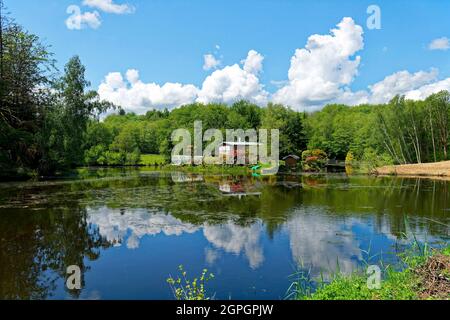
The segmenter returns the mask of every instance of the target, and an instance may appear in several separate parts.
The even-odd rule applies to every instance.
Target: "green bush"
[[[107,164],[107,160],[105,156],[106,148],[104,145],[96,145],[85,151],[85,155],[84,159],[86,164],[89,165],[105,165]]]
[[[132,166],[140,164],[141,159],[141,155],[139,149],[135,149],[132,153],[126,153],[125,158],[125,165],[129,165]]]
[[[94,165],[103,166],[132,166],[139,165],[141,161],[141,155],[139,150],[137,149],[133,152],[129,153],[122,151],[117,152],[108,150],[104,145],[97,145],[92,147],[85,152],[84,160],[86,165],[91,166],[96,166]]]
[[[124,165],[125,163],[126,157],[126,153],[124,152],[119,152],[107,151],[105,154],[107,161],[107,165],[113,166],[117,166]]]
[[[390,155],[386,153],[379,154],[372,148],[366,148],[363,155],[362,160],[362,165],[365,167],[370,171],[371,171],[376,168],[389,165],[393,165],[394,161]]]
[[[352,166],[354,164],[355,158],[354,154],[350,151],[349,151],[346,156],[345,163],[346,166]]]
[[[318,149],[313,149],[315,150],[307,150],[302,153],[302,163],[303,169],[304,171],[313,172],[319,172],[324,170],[325,169],[328,162],[328,157],[326,153],[322,150]]]

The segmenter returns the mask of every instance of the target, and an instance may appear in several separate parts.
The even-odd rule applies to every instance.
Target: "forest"
[[[62,71],[56,68],[56,62],[48,46],[37,36],[26,30],[9,16],[2,13],[0,37],[0,178],[14,178],[50,176],[81,166],[105,166],[140,165],[142,155],[161,155],[168,161],[172,147],[170,137],[173,129],[184,128],[192,130],[195,119],[203,121],[203,129],[213,128],[222,129],[280,129],[280,155],[300,154],[306,150],[320,149],[324,151],[330,159],[367,162],[373,165],[435,162],[449,159],[450,93],[446,91],[433,94],[423,101],[413,101],[397,95],[387,104],[351,106],[332,104],[316,112],[298,112],[287,106],[270,103],[266,106],[259,106],[247,101],[238,101],[231,105],[218,103],[204,104],[196,103],[173,109],[150,110],[144,116],[126,112],[128,106],[115,106],[106,101],[102,101],[85,76],[85,68],[78,56],[71,58]]]

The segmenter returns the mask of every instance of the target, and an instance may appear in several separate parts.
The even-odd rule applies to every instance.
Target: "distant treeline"
[[[36,174],[46,175],[83,165],[134,165],[140,163],[140,154],[160,154],[169,159],[172,148],[171,136],[173,129],[184,128],[193,130],[195,120],[202,120],[204,130],[209,128],[226,129],[280,129],[280,155],[300,154],[307,149],[322,149],[331,159],[371,162],[374,166],[391,163],[416,163],[449,160],[450,93],[445,91],[432,95],[424,101],[413,101],[397,96],[387,104],[350,107],[343,105],[329,105],[320,111],[312,113],[297,112],[286,106],[271,104],[261,107],[246,101],[239,101],[230,106],[218,103],[186,105],[172,110],[153,110],[144,115],[126,113],[127,106],[115,106],[100,100],[96,92],[87,90],[91,85],[85,78],[85,69],[78,57],[72,58],[67,64],[62,74],[57,71],[51,54],[38,38],[7,17],[1,15],[0,57],[0,177]],[[99,115],[114,107],[116,112],[100,122]]]
[[[412,101],[400,96],[394,97],[389,103],[380,105],[364,105],[353,107],[349,107],[342,105],[330,105],[308,117],[306,123],[309,148],[320,148],[327,152],[329,156],[339,159],[351,158],[369,161],[377,160],[399,164],[412,163],[435,162],[449,159],[448,151],[449,143],[450,109],[450,94],[446,90],[432,95],[423,101]]]
[[[222,129],[225,137],[225,129],[256,129],[265,128],[269,129],[276,128],[280,129],[280,151],[281,155],[301,152],[307,148],[307,139],[304,124],[304,114],[296,112],[284,106],[271,104],[263,108],[245,101],[239,101],[230,106],[223,104],[216,104],[212,103],[206,105],[197,103],[183,106],[170,111],[166,110],[162,111],[156,110],[150,111],[143,115],[121,112],[107,117],[102,121],[91,121],[87,128],[85,161],[89,164],[119,164],[110,157],[115,154],[118,160],[126,159],[128,154],[162,154],[169,160],[173,146],[171,135],[175,129],[184,128],[194,132],[194,121],[202,121],[203,131],[211,128]]]
[[[145,115],[125,114],[122,110],[121,114],[110,115],[102,122],[91,122],[87,131],[87,146],[89,157],[84,160],[94,163],[97,156],[104,151],[131,152],[170,155],[171,147],[170,136],[173,130],[179,128],[193,129],[195,120],[202,120],[204,130],[210,128],[227,129],[240,128],[245,129],[276,128],[280,129],[280,155],[296,154],[300,155],[305,149],[320,149],[326,152],[329,158],[343,160],[368,162],[374,165],[431,162],[449,159],[450,94],[444,91],[432,95],[424,101],[416,101],[406,100],[402,97],[396,97],[387,104],[377,105],[364,105],[352,107],[341,105],[329,105],[320,111],[312,113],[295,112],[286,106],[271,104],[263,108],[245,101],[241,101],[229,106],[222,104],[191,104],[169,111],[150,111]]]

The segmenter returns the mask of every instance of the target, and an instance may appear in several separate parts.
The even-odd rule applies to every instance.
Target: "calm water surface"
[[[215,274],[215,279],[209,283],[209,292],[222,299],[283,299],[290,284],[290,276],[297,271],[329,277],[338,264],[341,271],[348,273],[356,269],[371,257],[371,262],[377,263],[380,258],[387,264],[395,259],[392,253],[402,249],[406,234],[414,234],[419,239],[437,246],[449,243],[450,207],[450,182],[421,179],[380,178],[337,175],[289,176],[265,178],[258,177],[208,176],[179,173],[162,173],[138,170],[86,170],[76,179],[45,182],[0,184],[0,299],[173,299],[166,280],[170,274],[176,275],[178,266],[182,264],[191,275],[198,275],[204,267]],[[79,265],[83,273],[83,290],[73,293],[65,290],[65,271],[68,265]]]

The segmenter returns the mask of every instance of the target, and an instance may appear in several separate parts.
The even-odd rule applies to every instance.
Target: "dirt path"
[[[443,162],[420,164],[398,165],[394,166],[388,166],[382,167],[375,169],[375,173],[381,175],[390,175],[413,176],[423,176],[446,177],[450,177],[450,161],[443,161]]]

